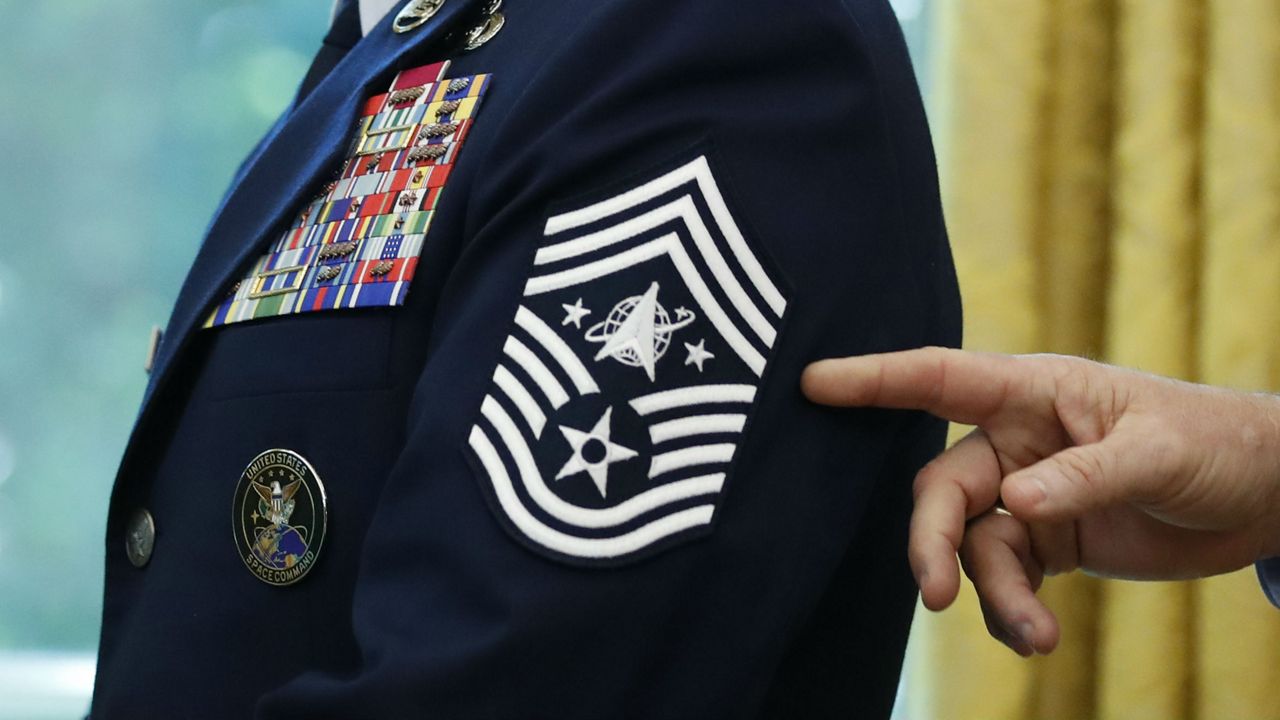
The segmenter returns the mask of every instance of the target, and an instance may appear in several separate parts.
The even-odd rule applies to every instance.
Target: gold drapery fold
[[[1111,265],[1106,335],[1107,360],[1175,377],[1195,378],[1194,347],[1199,227],[1198,189],[1201,7],[1193,1],[1122,0],[1117,6],[1117,66],[1115,76],[1115,144],[1113,150]],[[1171,720],[1188,717],[1190,593],[1185,584],[1107,584],[1101,609],[1097,717],[1107,720]]]
[[[933,106],[944,200],[966,307],[966,346],[983,351],[1077,353],[1168,375],[1255,390],[1280,389],[1280,2],[1259,0],[948,0],[938,3],[938,95]],[[1280,613],[1269,606],[1248,569],[1230,576],[1191,583],[1120,583],[1077,575],[1049,579],[1041,593],[1063,622],[1060,649],[1050,657],[1023,661],[987,637],[971,588],[966,585],[955,609],[937,617],[923,612],[912,640],[908,717],[955,719],[1094,718],[1184,720],[1280,718]]]
[[[964,143],[939,143],[944,167],[983,168],[969,176],[941,176],[947,198],[952,198],[946,209],[952,232],[958,235],[969,229],[1004,242],[975,242],[968,252],[956,253],[957,270],[962,277],[983,276],[984,282],[965,287],[966,301],[1000,310],[988,315],[975,314],[967,321],[966,332],[977,344],[1009,344],[1029,349],[1037,342],[1040,317],[1037,296],[1036,232],[1038,200],[1038,160],[1040,147],[1040,102],[1047,79],[1043,62],[1021,62],[1024,55],[1038,58],[1047,52],[1045,34],[1050,19],[1045,4],[1023,0],[983,0],[983,2],[941,3],[942,24],[970,28],[970,33],[946,33],[943,53],[951,59],[950,71],[939,89],[944,133],[967,139]],[[991,67],[1002,67],[998,82],[992,82]],[[982,107],[1001,107],[999,114],[980,112]],[[998,205],[986,202],[986,198],[1002,198]]]
[[[1203,381],[1246,389],[1280,388],[1280,172],[1280,6],[1272,0],[1222,0],[1209,4],[1207,20],[1202,211],[1203,242],[1198,361]],[[1253,578],[1244,575],[1206,580],[1196,588],[1195,643],[1200,661],[1195,680],[1195,717],[1280,719],[1280,663],[1274,662],[1280,643],[1280,617],[1255,590]]]

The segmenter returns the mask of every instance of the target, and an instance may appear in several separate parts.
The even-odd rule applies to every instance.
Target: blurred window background
[[[115,472],[145,385],[144,364],[150,326],[164,323],[210,216],[237,164],[288,102],[326,30],[329,8],[326,0],[119,0],[115,2],[0,0],[6,38],[0,44],[0,141],[5,159],[0,186],[0,446],[0,720],[83,717],[91,689],[101,603],[105,512]]]
[[[0,0],[7,35],[0,45],[0,135],[5,161],[0,188],[0,393],[0,720],[82,718],[92,686],[101,604],[104,520],[112,482],[145,385],[144,364],[150,327],[163,325],[211,214],[238,163],[290,99],[326,29],[329,9],[325,0],[120,0],[116,2]],[[893,0],[928,90],[929,0]]]

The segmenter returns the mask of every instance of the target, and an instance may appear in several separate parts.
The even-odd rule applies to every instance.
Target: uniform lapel
[[[225,292],[232,280],[265,246],[271,233],[297,208],[308,193],[315,192],[325,173],[335,167],[346,148],[358,108],[374,80],[386,75],[408,52],[442,38],[478,0],[448,0],[429,23],[404,35],[391,32],[387,17],[334,68],[277,128],[241,175],[217,212],[178,297],[143,402],[143,413],[172,368],[173,361],[221,292]],[[423,63],[445,58],[414,58]]]

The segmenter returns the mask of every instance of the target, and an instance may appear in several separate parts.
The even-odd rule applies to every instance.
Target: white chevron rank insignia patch
[[[543,554],[578,564],[618,564],[710,531],[786,310],[787,300],[732,216],[705,156],[699,158],[608,199],[550,218],[488,391],[469,437],[472,462],[495,512],[515,538]]]

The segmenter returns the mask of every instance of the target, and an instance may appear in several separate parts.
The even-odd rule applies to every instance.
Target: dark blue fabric
[[[221,206],[178,299],[153,381],[117,477],[106,537],[106,593],[93,718],[603,718],[888,717],[916,596],[905,553],[912,475],[943,443],[946,426],[919,413],[829,410],[806,403],[797,387],[803,366],[816,358],[959,342],[960,310],[924,116],[897,24],[885,0],[826,0],[791,5],[762,0],[505,2],[506,29],[480,51],[455,55],[450,77],[492,72],[493,82],[438,208],[404,307],[314,313],[198,331],[203,314],[338,162],[362,97],[383,90],[396,70],[444,59],[449,36],[483,1],[448,0],[437,20],[410,34],[394,35],[387,19],[347,53],[263,143]],[[492,378],[548,218],[692,158],[707,148],[730,211],[787,291],[789,305],[711,530],[614,567],[581,566],[532,549],[508,532],[469,459],[468,437]],[[310,460],[327,487],[331,520],[322,556],[305,580],[286,589],[267,586],[243,568],[231,535],[233,491],[245,464],[268,448],[290,448]],[[149,507],[159,529],[151,564],[136,570],[124,555],[125,520],[135,507]],[[633,289],[601,288],[598,309]]]
[[[1256,563],[1256,570],[1263,590],[1269,601],[1276,607],[1280,607],[1280,558],[1270,558]]]

